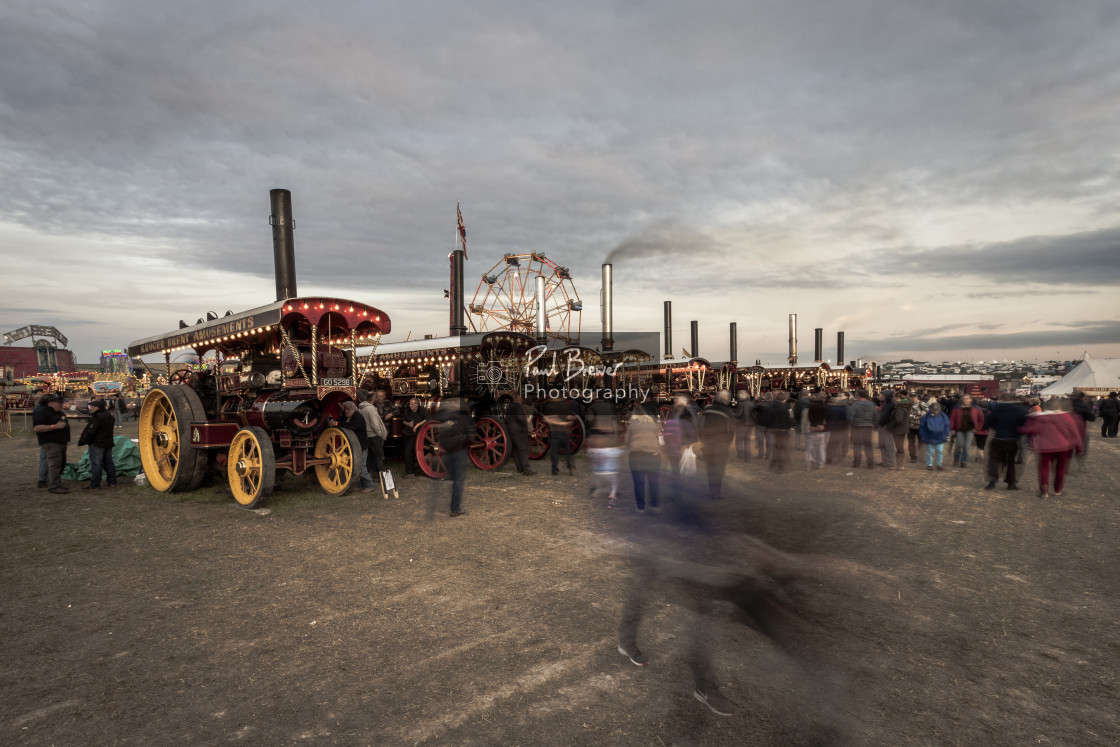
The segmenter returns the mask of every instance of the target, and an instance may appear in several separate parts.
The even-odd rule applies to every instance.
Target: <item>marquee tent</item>
[[[1091,396],[1102,396],[1114,391],[1120,391],[1120,359],[1110,359],[1092,360],[1087,353],[1082,361],[1072,371],[1057,381],[1038,392],[1043,397],[1054,395],[1060,396],[1067,395],[1076,390],[1082,391]]]

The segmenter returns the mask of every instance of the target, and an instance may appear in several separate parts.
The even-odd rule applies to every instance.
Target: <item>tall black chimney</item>
[[[698,321],[694,320],[691,323],[691,357],[694,358],[698,357]]]
[[[664,359],[673,359],[672,346],[672,324],[671,301],[664,301]]]
[[[730,362],[737,363],[737,322],[730,322]]]
[[[814,333],[814,362],[820,363],[823,359],[823,328],[815,328]]]
[[[450,328],[449,332],[450,336],[465,335],[467,330],[465,325],[463,296],[464,292],[464,252],[461,248],[452,252],[450,256],[450,276],[451,280],[450,299]]]
[[[789,314],[789,352],[788,361],[791,366],[795,365],[797,361],[797,314]]]
[[[270,194],[271,208],[270,223],[273,235],[276,294],[276,300],[281,301],[297,296],[293,233],[295,224],[292,214],[290,190],[284,189],[271,189]]]
[[[842,367],[844,364],[844,350],[845,334],[842,330],[837,333],[837,364]]]
[[[601,341],[602,351],[613,351],[613,285],[612,274],[613,266],[609,263],[603,263],[602,270],[601,311],[603,336]]]

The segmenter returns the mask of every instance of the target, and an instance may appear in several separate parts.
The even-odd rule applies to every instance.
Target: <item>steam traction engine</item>
[[[476,421],[476,432],[469,448],[469,458],[476,467],[485,471],[495,470],[504,465],[510,453],[509,436],[504,415],[504,404],[527,382],[526,370],[532,367],[533,351],[538,344],[534,338],[517,332],[502,331],[395,343],[384,343],[368,355],[362,373],[369,388],[391,391],[394,399],[404,408],[411,397],[417,397],[434,412],[443,398],[462,397],[468,401]],[[429,418],[417,432],[415,450],[418,466],[428,477],[441,478],[447,473],[438,439],[438,421]],[[536,460],[548,455],[550,432],[542,416],[532,409],[528,416],[530,458]],[[568,447],[574,454],[584,441],[584,422],[576,416],[568,432]],[[399,436],[392,425],[388,424],[391,438]]]
[[[178,330],[133,342],[127,351],[131,357],[163,353],[167,384],[152,387],[142,402],[139,421],[139,444],[144,471],[151,486],[162,492],[180,492],[199,488],[211,466],[226,472],[234,499],[244,507],[254,507],[265,501],[273,490],[279,469],[301,474],[313,469],[320,488],[332,495],[346,494],[361,477],[361,449],[356,435],[347,428],[329,425],[332,418],[341,420],[341,403],[357,398],[357,345],[372,345],[391,329],[388,316],[376,308],[347,300],[323,297],[296,297],[290,191],[272,190],[272,214],[277,300],[269,305],[220,317],[212,313],[192,326],[182,321]],[[170,359],[180,351],[188,351],[200,361],[210,354],[210,365],[173,369]]]
[[[335,298],[293,298],[132,343],[129,355],[165,354],[169,384],[153,387],[143,401],[139,422],[141,459],[151,486],[166,493],[197,489],[212,462],[226,470],[234,499],[244,507],[255,507],[267,499],[273,488],[278,469],[299,474],[313,468],[320,487],[329,494],[342,495],[353,487],[361,473],[358,438],[346,428],[328,426],[329,418],[340,418],[342,401],[356,398],[355,346],[368,343],[391,329],[388,317],[376,308]],[[216,364],[201,372],[190,369],[171,370],[170,355],[178,350],[190,350],[201,359],[213,352]]]

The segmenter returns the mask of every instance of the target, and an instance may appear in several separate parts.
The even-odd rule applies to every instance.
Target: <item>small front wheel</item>
[[[227,462],[227,470],[230,487],[234,498],[244,508],[254,508],[264,503],[274,488],[276,471],[273,447],[267,433],[259,427],[245,427],[240,429],[234,437],[230,447]]]
[[[350,429],[338,427],[327,427],[319,437],[316,443],[314,453],[316,459],[328,459],[328,463],[315,465],[316,478],[321,489],[328,494],[338,496],[346,494],[359,482],[362,471],[362,450],[357,437]]]

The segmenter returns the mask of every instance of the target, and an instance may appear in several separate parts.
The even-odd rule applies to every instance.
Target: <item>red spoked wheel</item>
[[[658,413],[661,420],[664,421],[668,419],[672,412],[672,407],[668,405],[661,405],[658,409]]]
[[[490,417],[483,417],[477,421],[475,439],[470,446],[469,453],[470,460],[479,469],[488,471],[500,468],[507,461],[510,451],[510,446],[507,432],[500,422]]]
[[[172,373],[169,379],[169,384],[184,385],[193,387],[197,382],[198,377],[195,373],[188,369],[184,368],[176,371]]]
[[[428,421],[423,424],[417,433],[416,444],[416,456],[419,467],[429,478],[440,479],[448,473],[438,441],[438,428],[440,423],[436,421]]]
[[[584,440],[586,431],[583,420],[576,415],[574,420],[571,424],[568,431],[569,443],[569,454],[576,454]]]
[[[549,429],[543,416],[538,413],[533,413],[528,417],[529,425],[529,455],[531,460],[539,460],[548,454],[549,448]]]

